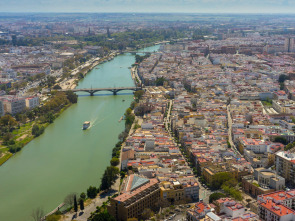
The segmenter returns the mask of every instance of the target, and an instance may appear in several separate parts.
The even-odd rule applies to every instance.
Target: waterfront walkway
[[[92,212],[96,211],[96,207],[98,206],[102,206],[104,201],[105,203],[108,199],[108,198],[117,193],[120,185],[120,176],[116,181],[115,183],[110,190],[106,193],[101,193],[94,199],[92,199],[90,204],[86,206],[82,214],[80,210],[79,212],[78,210],[77,217],[75,212],[72,212],[65,214],[64,219],[63,217],[62,221],[69,221],[73,220],[82,221],[87,221],[87,220],[90,216]]]

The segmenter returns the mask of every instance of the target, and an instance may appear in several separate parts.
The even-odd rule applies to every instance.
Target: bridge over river
[[[142,88],[140,87],[117,87],[113,88],[89,88],[91,89],[83,88],[70,89],[58,90],[61,91],[65,91],[82,92],[86,92],[90,94],[91,96],[95,95],[93,94],[100,91],[109,91],[113,93],[113,95],[117,95],[117,92],[125,90],[130,90],[135,91],[142,90]]]

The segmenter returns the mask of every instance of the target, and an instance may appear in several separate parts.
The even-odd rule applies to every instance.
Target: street
[[[228,139],[231,146],[231,148],[234,152],[235,154],[236,152],[236,155],[241,157],[242,156],[238,150],[237,149],[233,141],[232,136],[232,120],[230,112],[230,105],[231,104],[227,105],[227,109],[228,121]]]

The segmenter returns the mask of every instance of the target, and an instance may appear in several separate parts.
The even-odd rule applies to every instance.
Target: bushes
[[[80,198],[84,200],[86,199],[86,195],[83,191],[80,195]]]
[[[88,198],[91,198],[92,199],[96,197],[98,190],[96,187],[90,186],[87,190],[87,194]]]
[[[32,135],[34,135],[36,137],[40,136],[44,131],[45,130],[44,126],[39,127],[39,126],[35,124],[32,129]]]
[[[128,125],[131,129],[131,126],[133,123],[135,119],[135,115],[133,114],[132,113],[132,109],[130,108],[128,108],[125,113],[125,127],[128,127]]]
[[[215,174],[213,178],[214,182],[212,184],[212,188],[216,189],[220,189],[220,188],[225,182],[230,180],[234,178],[233,177],[232,174],[231,174],[227,172],[223,172]]]
[[[288,142],[285,138],[281,136],[277,136],[276,138],[275,136],[274,142],[278,142],[284,144],[285,146]]]
[[[77,97],[77,93],[76,95],[73,91],[68,91],[66,92],[67,98],[71,103],[77,103],[78,95]]]
[[[118,157],[120,157],[120,153],[122,142],[119,141],[113,149],[112,152],[112,157],[120,158]]]
[[[101,180],[101,182],[100,189],[102,190],[106,190],[110,188],[112,186],[116,179],[118,174],[119,174],[119,170],[118,168],[113,166],[108,166],[110,167],[107,167],[105,171]]]
[[[8,146],[10,154],[11,153],[15,153],[21,150],[23,146],[23,144],[16,144]]]
[[[112,166],[116,166],[119,165],[120,160],[118,159],[120,158],[114,157],[113,157],[110,162],[110,163]]]
[[[235,199],[239,201],[241,201],[243,198],[239,190],[238,190],[233,187],[231,187],[224,185],[223,184],[222,188],[224,191],[224,192],[228,194]]]

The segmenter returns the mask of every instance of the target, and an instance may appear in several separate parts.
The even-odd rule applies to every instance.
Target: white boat
[[[81,129],[85,130],[89,128],[90,126],[90,121],[85,121],[83,124],[83,128]]]

